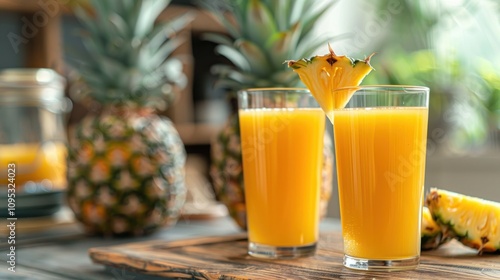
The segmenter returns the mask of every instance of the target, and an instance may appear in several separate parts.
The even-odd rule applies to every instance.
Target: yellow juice
[[[344,253],[352,257],[372,259],[403,259],[418,256],[420,249],[420,219],[423,194],[428,110],[420,107],[382,107],[378,108],[363,108],[334,110],[334,131],[342,229],[344,237]]]
[[[6,170],[9,163],[16,163],[16,174],[15,179],[16,187],[20,187],[25,183],[29,181],[40,182],[46,179],[51,181],[53,187],[57,189],[66,187],[66,146],[62,143],[47,143],[42,146],[39,144],[13,144],[9,145],[5,144],[0,144],[0,170],[4,171],[0,176],[0,185],[6,185],[9,183]]]
[[[305,109],[248,109],[239,111],[241,137],[249,240],[255,243],[274,246],[297,246],[315,243],[318,237],[319,209],[319,200],[325,115],[321,109],[317,108]]]

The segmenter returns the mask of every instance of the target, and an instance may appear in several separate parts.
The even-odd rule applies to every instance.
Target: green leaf
[[[119,13],[126,22],[130,22],[128,20],[132,19],[133,18],[135,5],[137,1],[135,0],[122,0],[120,1],[116,1],[120,8],[119,9]]]
[[[124,72],[123,79],[124,88],[127,88],[131,90],[129,91],[135,91],[139,89],[142,86],[143,74],[141,71],[135,68],[131,68]]]
[[[242,53],[237,50],[233,47],[222,45],[220,45],[215,48],[215,52],[225,57],[229,60],[238,68],[244,71],[249,71],[252,69],[251,68],[250,64]]]
[[[96,12],[96,16],[101,19],[106,19],[107,17],[113,10],[110,5],[111,3],[112,5],[113,1],[91,0],[90,1],[93,8],[94,6],[94,11]]]
[[[246,59],[250,65],[252,72],[257,74],[262,75],[269,73],[273,69],[273,65],[271,65],[265,51],[261,49],[258,45],[248,40],[240,39],[235,42],[236,48],[241,52]]]
[[[314,27],[320,18],[323,17],[326,12],[330,9],[331,5],[326,6],[326,5],[323,7],[321,7],[310,16],[305,17],[302,21],[302,29],[300,37],[300,39],[302,39],[306,36],[311,33]],[[332,2],[327,2],[330,3]]]
[[[129,61],[128,57],[131,55],[127,52],[128,44],[128,40],[116,36],[107,42],[105,48],[107,57],[115,59],[120,61],[125,65],[129,65]]]
[[[199,5],[203,7],[209,11],[213,14],[215,20],[219,22],[233,38],[238,38],[242,36],[241,30],[244,30],[244,26],[241,25],[244,23],[244,18],[243,11],[242,7],[247,7],[241,3],[249,0],[232,0],[210,1],[205,1],[199,0]],[[236,26],[233,21],[228,19],[229,12],[235,18]]]
[[[226,80],[228,79],[243,84],[252,84],[252,82],[256,79],[254,75],[248,74],[244,74],[239,71],[238,70],[233,68],[226,65],[215,65],[211,67],[211,72],[214,74],[221,76],[223,78],[220,80]]]
[[[157,26],[156,26],[149,36],[149,40],[145,40],[141,41],[142,45],[147,45],[147,48],[152,49],[158,49],[165,41],[174,36],[175,36],[175,32],[169,28],[168,27],[168,23],[164,23]]]
[[[103,56],[107,55],[106,51],[103,47],[102,45],[96,43],[96,41],[89,37],[84,37],[82,41],[82,43],[87,51],[87,53],[89,57],[86,58],[91,59],[96,59],[92,56],[95,55],[99,55]]]
[[[98,62],[98,66],[101,71],[104,75],[106,79],[106,80],[113,81],[117,79],[117,77],[120,77],[121,73],[126,69],[123,64],[118,61],[117,61],[106,56],[97,56],[96,58],[96,62]]]
[[[234,17],[235,21],[239,26],[240,32],[248,27],[246,25],[245,27],[247,13],[246,11],[247,9],[249,0],[227,0],[223,1],[226,2],[227,6]],[[226,20],[227,20],[227,15],[222,14],[224,15],[221,16]],[[234,38],[238,38],[238,36],[233,36]]]
[[[190,24],[196,16],[196,14],[192,12],[187,12],[182,15],[162,23],[157,24],[153,29],[153,30],[149,36],[147,36],[151,38],[162,30],[171,37],[173,35],[186,28],[186,26]]]
[[[290,21],[289,18],[291,11],[291,7],[293,2],[289,0],[273,0],[271,1],[273,6],[272,11],[274,11],[274,16],[276,19],[277,29],[283,31],[283,30],[287,30],[290,25]]]
[[[99,27],[102,31],[100,33],[108,34],[112,34],[111,31],[106,23],[107,21],[108,16],[113,13],[113,9],[112,5],[113,1],[109,1],[91,0],[91,3],[94,8],[94,10],[96,14],[96,18],[95,20]]]
[[[234,71],[234,66],[229,65],[225,64],[217,64],[213,66],[210,68],[212,74],[217,74],[225,76],[227,76],[229,72]]]
[[[289,20],[289,24],[291,25],[301,20],[302,16],[303,16],[306,9],[311,7],[312,9],[313,5],[306,5],[308,4],[312,4],[308,2],[310,1],[304,0],[295,0],[291,10]]]
[[[272,54],[271,59],[273,64],[277,69],[286,60],[293,56],[293,50],[297,49],[297,47],[300,35],[300,31],[301,27],[299,22],[296,22],[287,32],[280,32],[275,34],[266,45],[268,52]]]
[[[163,24],[159,24],[156,26],[148,37],[151,38],[149,41],[142,43],[148,46],[146,47],[153,51],[158,49],[164,44],[166,40],[172,39],[178,32],[184,28],[191,22],[195,14],[189,13],[181,17],[178,17],[170,21]]]
[[[164,73],[162,69],[155,69],[155,70],[143,75],[141,82],[141,86],[149,90],[151,90],[162,86],[165,77]]]
[[[201,35],[201,39],[205,40],[221,45],[231,46],[233,45],[233,41],[227,36],[217,33],[206,33]]]
[[[245,34],[249,40],[260,46],[264,46],[265,44],[273,34],[277,32],[277,27],[271,12],[268,7],[264,5],[261,1],[257,0],[250,0],[248,3],[245,26],[246,25]]]
[[[149,60],[147,64],[150,69],[153,69],[157,67],[163,63],[167,58],[167,57],[171,55],[174,50],[178,48],[178,46],[182,44],[184,40],[181,38],[176,38],[168,41],[162,45],[159,49],[155,50],[150,50],[150,52],[154,54],[149,58]]]
[[[254,82],[256,80],[254,76],[250,75],[245,75],[237,71],[233,71],[233,72],[228,73],[228,78],[235,81],[240,83],[244,85],[252,85]]]
[[[143,38],[147,36],[148,32],[149,32],[153,29],[154,23],[157,18],[163,10],[167,7],[171,0],[142,0],[143,5],[140,6],[140,9],[138,14],[134,32],[135,37],[139,38]]]
[[[110,15],[108,20],[109,24],[109,25],[112,29],[113,33],[110,33],[114,36],[119,36],[124,39],[128,38],[129,32],[128,26],[121,16],[115,13],[114,13]]]

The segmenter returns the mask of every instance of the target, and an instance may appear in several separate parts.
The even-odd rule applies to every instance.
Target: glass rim
[[[394,85],[382,84],[380,85],[369,85],[349,86],[341,87],[333,90],[333,92],[344,90],[380,90],[382,89],[396,91],[394,90],[403,89],[409,91],[414,91],[429,92],[430,88],[425,86],[409,85]]]
[[[294,87],[265,87],[261,88],[249,88],[238,90],[238,93],[245,92],[257,92],[264,91],[268,92],[275,91],[293,91],[298,92],[302,91],[310,93],[310,91],[308,88]]]

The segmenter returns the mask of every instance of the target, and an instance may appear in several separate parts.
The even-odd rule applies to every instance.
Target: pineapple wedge
[[[449,241],[451,237],[444,234],[440,227],[432,217],[429,208],[424,206],[422,212],[421,235],[421,250],[432,250],[437,248],[441,245]]]
[[[306,86],[330,119],[332,122],[334,109],[343,108],[348,102],[354,91],[350,92],[346,92],[346,94],[341,96],[332,94],[333,90],[343,87],[352,86],[358,86],[362,81],[373,69],[370,64],[370,60],[374,53],[364,60],[355,60],[349,57],[336,55],[329,44],[329,53],[321,56],[315,56],[309,59],[291,60],[287,61],[288,67],[292,68],[299,76],[301,80]]]
[[[443,229],[445,235],[449,235],[456,238],[462,243],[467,246],[478,250],[480,254],[487,252],[495,252],[500,253],[500,203],[463,195],[448,191],[432,188],[426,198],[426,202],[432,215],[435,220]]]

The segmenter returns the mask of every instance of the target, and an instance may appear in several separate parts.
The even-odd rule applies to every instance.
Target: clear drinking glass
[[[345,109],[334,110],[334,134],[341,218],[344,247],[344,266],[355,269],[368,270],[400,270],[416,268],[419,263],[420,251],[420,224],[424,185],[424,178],[428,116],[428,103],[429,89],[425,87],[409,86],[362,86],[338,89],[332,94],[353,94]]]
[[[24,191],[32,193],[39,193],[39,191],[61,190],[66,188],[66,141],[65,120],[66,114],[70,112],[72,104],[64,95],[65,79],[52,70],[44,69],[18,68],[20,69],[5,69],[0,72],[0,168],[0,186],[13,183],[7,176],[6,168],[9,163],[16,163],[16,175],[15,182],[20,192],[22,186]]]
[[[239,116],[246,201],[249,245],[249,254],[256,257],[273,258],[291,258],[314,255],[318,238],[319,210],[319,201],[325,115],[308,90],[291,88],[245,89],[239,92]]]

